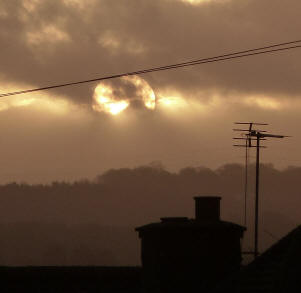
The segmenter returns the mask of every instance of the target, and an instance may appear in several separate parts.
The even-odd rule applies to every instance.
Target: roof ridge
[[[291,284],[286,281],[291,278],[290,266],[291,262],[296,262],[300,266],[301,254],[301,225],[298,225],[286,235],[275,243],[262,254],[259,256],[252,262],[243,268],[238,272],[225,279],[216,286],[211,292],[223,292],[233,288],[242,289],[238,286],[244,283],[240,283],[243,279],[259,273],[262,277],[266,275],[262,274],[269,264],[270,265],[272,260],[275,260],[275,256],[277,256],[276,261],[273,265],[275,268],[274,275],[268,279],[264,279],[267,285],[277,289],[277,292],[292,292],[284,289]],[[295,256],[296,252],[299,257],[296,261]],[[278,262],[279,266],[275,266]],[[255,281],[263,281],[258,279]],[[248,285],[248,283],[244,284]]]

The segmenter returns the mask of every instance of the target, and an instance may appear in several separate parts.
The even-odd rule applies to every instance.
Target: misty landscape
[[[85,180],[71,183],[57,182],[47,185],[34,185],[12,183],[0,186],[1,235],[0,250],[1,265],[19,266],[30,265],[84,265],[119,266],[140,265],[139,242],[135,227],[151,222],[157,222],[162,217],[183,216],[194,217],[193,197],[199,195],[215,195],[222,196],[221,209],[223,219],[244,225],[244,181],[245,171],[244,166],[237,164],[224,165],[215,170],[202,167],[196,168],[188,167],[176,172],[169,172],[158,163],[147,166],[143,166],[135,168],[111,169],[91,181]],[[301,221],[299,209],[301,167],[290,167],[279,171],[271,165],[261,165],[262,188],[260,201],[261,207],[260,228],[260,250],[264,250],[294,228]],[[248,212],[248,230],[243,242],[243,249],[252,250],[252,238],[254,199],[254,175],[255,169],[252,164],[249,171]]]
[[[60,0],[0,0],[0,291],[10,293],[27,291],[48,293],[107,292],[155,293],[194,292],[196,287],[200,293],[237,292],[301,292],[292,288],[300,283],[301,245],[300,181],[301,175],[300,144],[301,85],[300,80],[301,57],[300,18],[301,4],[300,0]]]

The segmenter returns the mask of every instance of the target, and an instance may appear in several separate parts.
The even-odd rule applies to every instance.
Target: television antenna
[[[245,181],[245,189],[244,210],[245,226],[246,224],[246,217],[247,205],[246,201],[247,195],[248,173],[248,149],[254,147],[256,148],[256,179],[255,186],[256,184],[255,199],[255,220],[254,227],[255,225],[254,234],[254,251],[253,253],[255,258],[259,255],[258,246],[258,233],[259,199],[259,182],[260,160],[260,148],[266,148],[266,146],[259,145],[261,141],[267,140],[267,138],[284,138],[290,136],[282,135],[271,134],[264,130],[253,129],[254,126],[267,126],[267,123],[243,122],[234,122],[235,125],[245,125],[249,127],[246,129],[240,129],[234,128],[233,131],[241,132],[241,137],[235,137],[232,139],[239,140],[245,140],[245,144],[235,144],[232,146],[239,147],[246,147],[246,158],[245,162],[246,166]],[[252,144],[256,140],[256,145]]]

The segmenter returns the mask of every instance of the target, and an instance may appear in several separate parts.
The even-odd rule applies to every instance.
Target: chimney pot
[[[220,203],[221,197],[215,196],[196,196],[198,197],[194,197],[195,203],[195,217],[197,221],[220,221]]]

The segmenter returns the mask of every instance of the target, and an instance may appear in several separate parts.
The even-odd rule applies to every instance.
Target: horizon
[[[245,163],[235,162],[222,164],[213,168],[208,167],[203,165],[197,166],[185,166],[175,169],[167,168],[162,162],[158,161],[154,161],[147,164],[129,167],[126,166],[118,168],[111,168],[107,169],[102,172],[90,177],[81,177],[70,180],[60,179],[54,179],[49,181],[35,182],[28,182],[21,178],[19,180],[11,179],[5,182],[0,182],[0,186],[2,186],[17,183],[15,184],[37,185],[41,185],[50,186],[54,183],[62,183],[73,184],[79,182],[84,182],[95,183],[98,177],[100,177],[112,171],[116,171],[125,170],[133,171],[141,168],[160,169],[174,175],[180,175],[181,171],[186,169],[201,170],[209,170],[215,173],[219,172],[221,170],[225,167],[230,166],[237,166],[242,168],[244,173],[246,169]],[[264,162],[260,163],[260,167],[267,167],[275,170],[279,172],[283,172],[292,170],[301,169],[301,166],[295,165],[288,165],[280,167],[275,166],[272,162]],[[248,162],[248,170],[255,170],[255,162]]]
[[[2,237],[0,244],[0,265],[91,265],[138,265],[138,237],[131,228],[158,221],[162,217],[194,217],[192,197],[207,195],[221,196],[221,218],[226,221],[247,225],[249,229],[242,244],[244,249],[258,251],[251,239],[257,239],[257,219],[259,220],[260,250],[265,250],[300,223],[301,134],[301,92],[300,73],[301,69],[300,0],[246,0],[121,0],[0,0],[0,167],[0,230]],[[244,173],[247,149],[232,146],[244,136],[234,131],[235,122],[255,122],[251,131],[243,127],[247,135],[259,138],[260,132],[267,131],[271,138],[261,143],[268,148],[260,151],[259,185],[255,183],[255,148],[249,148],[248,174]],[[256,186],[259,187],[259,217],[256,217],[257,205]],[[287,136],[292,137],[276,140],[270,135]]]

